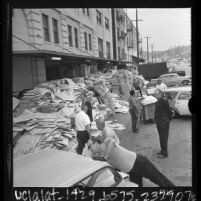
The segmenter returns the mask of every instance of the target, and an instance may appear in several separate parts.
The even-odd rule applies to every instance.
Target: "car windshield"
[[[98,172],[98,174],[94,183],[93,187],[108,187],[117,186],[114,184],[120,183],[118,182],[120,179],[120,175],[119,177],[112,172],[111,169],[107,168],[104,169]]]
[[[190,93],[181,93],[178,98],[178,100],[189,100],[190,98]]]
[[[120,182],[122,178],[121,179],[121,175],[111,168],[107,168],[109,167],[105,168],[104,168],[90,175],[86,178],[77,184],[73,186],[80,186],[97,187],[113,187],[117,186]]]

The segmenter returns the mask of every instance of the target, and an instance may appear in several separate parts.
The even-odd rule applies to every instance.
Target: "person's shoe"
[[[139,133],[139,131],[140,130],[136,129],[132,132],[137,133]]]
[[[166,154],[161,154],[163,155],[158,155],[157,158],[167,158],[169,156]]]
[[[155,153],[158,155],[162,155],[164,154],[160,151],[161,152]]]

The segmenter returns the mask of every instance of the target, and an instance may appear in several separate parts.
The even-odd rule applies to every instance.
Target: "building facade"
[[[127,68],[133,72],[133,73],[138,74],[138,70],[137,66],[138,66],[139,58],[137,58],[137,35],[136,31],[137,31],[133,23],[133,20],[129,18],[125,9],[120,8],[112,9],[112,13],[113,33],[113,46],[114,58],[124,64],[123,66],[127,66]],[[138,41],[138,44],[140,44],[140,41]]]
[[[124,61],[132,61],[132,56],[136,55],[136,51],[135,28],[127,16],[123,9],[91,9],[87,8],[65,9],[53,9],[13,9],[12,26],[13,54],[13,92],[31,88],[40,82],[67,77],[88,77],[91,72],[97,69],[101,69],[117,60]]]

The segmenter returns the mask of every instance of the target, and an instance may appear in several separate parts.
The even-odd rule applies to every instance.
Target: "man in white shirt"
[[[99,138],[92,137],[88,142],[88,148],[92,153],[93,154],[99,153],[99,157],[101,154],[103,158],[113,167],[129,174],[131,182],[133,182],[139,185],[139,187],[143,187],[142,180],[143,177],[148,179],[159,186],[160,187],[167,187],[174,186],[174,184],[165,177],[147,158],[132,151],[130,151],[121,146],[116,143],[114,139],[110,138],[106,138],[103,143]]]
[[[85,148],[85,142],[86,144],[90,137],[90,126],[91,122],[88,115],[86,113],[88,109],[87,106],[83,105],[81,108],[81,111],[77,114],[75,116],[75,126],[77,133],[77,140],[78,142],[77,153],[81,155],[83,151],[84,146]]]
[[[103,116],[101,116],[97,119],[96,120],[96,125],[98,129],[102,131],[102,135],[101,138],[103,142],[106,138],[110,138],[114,139],[117,144],[119,144],[119,139],[116,134],[112,128],[107,126],[106,124]]]
[[[163,84],[159,78],[157,85],[156,84],[156,89],[158,89],[163,92],[163,91],[167,89],[167,87],[164,83]]]

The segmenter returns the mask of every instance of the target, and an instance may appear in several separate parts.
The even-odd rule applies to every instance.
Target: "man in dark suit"
[[[91,97],[92,95],[90,93],[89,91],[88,95],[87,93],[85,97],[82,105],[85,106],[87,106],[88,109],[86,113],[89,117],[91,122],[93,122],[92,109],[91,101]]]
[[[161,150],[157,155],[158,158],[164,158],[168,157],[168,142],[169,128],[170,122],[172,119],[172,113],[167,99],[164,95],[163,97],[163,93],[161,90],[157,89],[155,93],[155,97],[159,100],[155,103],[155,118],[156,126],[158,131],[160,143]]]

